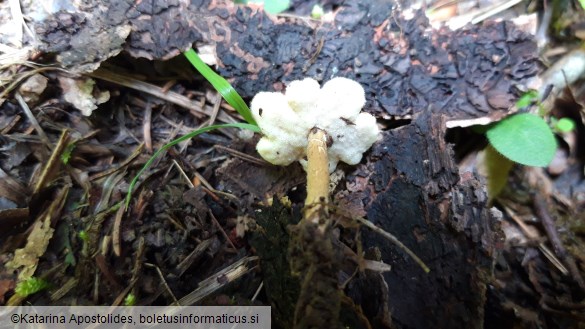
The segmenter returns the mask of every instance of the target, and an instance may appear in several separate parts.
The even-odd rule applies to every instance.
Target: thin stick
[[[172,161],[175,166],[178,170],[180,174],[184,179],[188,185],[191,189],[195,188],[194,184],[191,181],[187,175],[177,161],[173,159]]]
[[[156,86],[134,78],[116,73],[101,68],[89,74],[89,76],[114,83],[143,92],[185,108],[191,110],[193,114],[199,118],[212,114],[212,109],[202,108],[195,102],[180,94],[172,91],[164,92],[163,88]],[[218,120],[227,123],[235,122],[236,120],[230,116],[222,112],[220,112],[217,117]]]
[[[174,304],[176,305],[178,304],[178,300],[176,298],[174,294],[168,285],[162,272],[158,266],[154,264],[148,263],[143,264],[148,267],[153,268],[155,269],[164,287],[169,294],[173,300]]]
[[[35,185],[33,192],[36,194],[43,188],[54,178],[56,168],[59,168],[61,162],[59,158],[68,144],[69,138],[69,131],[66,129],[64,129],[50,157],[43,168],[40,176]]]
[[[21,107],[23,111],[37,132],[40,138],[47,147],[51,147],[52,145],[49,139],[40,125],[33,114],[28,105],[24,100],[20,93],[16,92],[14,95],[16,99]]]
[[[534,204],[536,212],[549,238],[549,240],[552,245],[556,255],[568,266],[573,278],[582,289],[585,290],[585,282],[574,259],[565,248],[557,230],[553,219],[549,213],[547,201],[543,195],[536,194],[534,198]]]
[[[267,161],[247,154],[230,148],[219,144],[215,144],[214,148],[222,150],[243,160],[262,166],[267,166],[271,164],[267,162]]]
[[[215,217],[211,211],[210,209],[209,212],[208,212],[211,218],[214,223],[218,228],[221,233],[227,241],[230,246],[236,251],[238,250],[231,240],[228,235],[220,224]]]
[[[529,228],[524,222],[513,210],[506,206],[504,206],[504,210],[520,228],[529,240],[535,241],[539,241],[541,240],[537,234],[532,232]],[[538,248],[549,261],[560,271],[565,275],[569,273],[568,269],[564,266],[562,262],[555,256],[543,242],[538,242]]]
[[[262,281],[257,289],[255,293],[251,299],[251,301],[255,301],[261,291],[263,287],[263,281]]]
[[[217,93],[217,95],[213,105],[213,110],[207,125],[212,125],[214,124],[216,119],[219,112],[222,101],[222,95],[219,93]]]
[[[388,232],[376,226],[372,223],[360,217],[356,217],[355,220],[377,233],[381,235],[397,246],[410,256],[426,273],[429,273],[430,271],[429,267],[412,251],[398,240],[395,236]]]
[[[144,143],[149,153],[152,153],[153,150],[152,145],[151,131],[152,111],[152,105],[150,101],[148,101],[145,109],[143,123],[143,131]]]

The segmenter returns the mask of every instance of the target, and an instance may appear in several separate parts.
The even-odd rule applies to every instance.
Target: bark
[[[482,116],[501,117],[519,94],[515,86],[526,82],[537,73],[536,45],[530,36],[518,30],[510,22],[490,23],[453,32],[448,29],[432,30],[422,12],[418,12],[409,21],[393,9],[393,2],[385,0],[346,1],[340,8],[332,23],[312,23],[302,19],[278,18],[268,15],[258,8],[235,6],[228,0],[158,1],[88,1],[74,13],[60,12],[35,25],[42,50],[56,53],[63,66],[94,69],[102,61],[123,49],[133,56],[151,59],[170,59],[193,45],[211,47],[216,55],[219,73],[232,81],[237,90],[245,97],[251,97],[260,90],[282,90],[287,82],[308,76],[324,82],[335,76],[345,76],[358,81],[365,87],[369,111],[385,117],[411,115],[432,107],[432,111],[444,113],[450,119],[476,118]]]
[[[383,140],[376,144],[366,166],[357,170],[347,181],[354,198],[361,194],[369,220],[394,235],[424,261],[431,271],[427,274],[407,255],[375,233],[364,231],[363,239],[366,250],[379,250],[384,262],[392,265],[392,271],[383,275],[388,286],[390,307],[394,324],[406,328],[483,328],[484,308],[487,286],[492,276],[492,263],[500,236],[496,219],[486,207],[486,190],[470,172],[460,175],[454,161],[452,147],[444,141],[444,117],[426,111],[417,116],[410,125],[383,133]]]

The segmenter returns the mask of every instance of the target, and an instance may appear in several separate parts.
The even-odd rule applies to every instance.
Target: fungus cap
[[[329,167],[330,172],[334,171],[339,160],[351,165],[359,163],[363,154],[376,141],[379,131],[374,117],[368,113],[360,112],[365,103],[365,93],[360,84],[350,79],[338,77],[326,82],[321,89],[319,83],[313,79],[307,78],[291,82],[287,87],[285,94],[277,92],[260,92],[253,99],[251,103],[252,113],[262,132],[263,136],[257,144],[257,150],[262,157],[269,162],[276,165],[288,165],[295,161],[299,161],[306,168],[305,156],[308,142],[307,137],[310,130],[314,127],[324,130],[331,138],[333,142],[328,149]]]

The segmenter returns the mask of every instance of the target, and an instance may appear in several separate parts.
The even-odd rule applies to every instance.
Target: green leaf
[[[89,236],[87,232],[88,231],[82,230],[78,232],[78,235],[81,240],[85,242],[88,242],[89,240]]]
[[[254,3],[255,4],[263,4],[265,11],[271,14],[278,14],[287,10],[290,6],[290,0],[236,0],[235,3],[242,4]]]
[[[572,119],[568,118],[562,118],[557,121],[554,128],[561,132],[569,132],[574,130],[575,128],[575,123]]]
[[[250,124],[257,125],[250,110],[247,105],[233,87],[229,83],[229,82],[215,72],[207,64],[206,65],[192,48],[183,53],[190,62],[212,85],[233,108]]]
[[[494,148],[504,156],[513,161],[525,165],[543,167],[547,166],[553,158],[557,147],[556,140],[550,128],[544,120],[538,116],[530,113],[512,115],[499,122],[489,129],[486,134],[489,141]]]
[[[583,10],[585,10],[585,0],[578,0]]]
[[[265,0],[264,3],[264,8],[266,12],[273,14],[278,14],[285,11],[289,8],[290,4],[290,0]]]
[[[125,307],[126,306],[132,306],[136,305],[136,303],[137,299],[135,295],[131,293],[129,293],[125,298],[123,303]]]
[[[140,177],[149,166],[154,162],[157,157],[167,150],[175,145],[184,141],[192,138],[202,133],[216,129],[232,127],[232,128],[236,128],[247,129],[256,132],[261,132],[260,128],[256,124],[236,123],[228,123],[226,124],[213,125],[200,128],[196,130],[178,138],[166,144],[154,153],[144,165],[136,175],[131,182],[129,186],[128,192],[126,197],[125,203],[127,210],[130,202],[133,189],[137,182]]]
[[[538,92],[535,90],[530,90],[522,95],[518,100],[516,103],[516,108],[521,109],[527,107],[531,105],[536,101],[538,100]]]
[[[71,143],[69,144],[68,144],[61,155],[61,160],[65,165],[68,164],[69,161],[71,157],[72,152],[76,146],[76,143]]]
[[[324,11],[323,7],[318,4],[315,4],[312,9],[311,14],[311,18],[316,19],[322,19],[320,18],[324,15]]]
[[[49,287],[49,283],[46,280],[34,277],[31,277],[26,280],[18,283],[15,289],[15,293],[23,297],[26,297],[37,292],[45,289]]]

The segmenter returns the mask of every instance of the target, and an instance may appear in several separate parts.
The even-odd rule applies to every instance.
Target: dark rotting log
[[[390,307],[394,323],[404,328],[483,328],[484,305],[486,298],[486,290],[491,278],[492,265],[497,245],[501,240],[497,220],[485,206],[486,200],[485,189],[471,173],[459,174],[453,159],[452,147],[444,142],[444,117],[426,111],[417,116],[410,125],[383,133],[383,140],[374,147],[366,167],[360,169],[348,181],[350,186],[368,172],[368,184],[352,192],[362,194],[369,220],[394,235],[417,254],[431,268],[431,272],[427,274],[403,252],[375,233],[364,230],[363,240],[366,248],[376,248],[380,250],[383,261],[393,266],[392,271],[384,274],[388,286]]]
[[[474,118],[480,116],[502,116],[517,96],[515,86],[524,84],[537,73],[536,45],[530,36],[518,30],[510,22],[490,23],[453,32],[447,28],[432,30],[423,12],[417,12],[412,19],[406,19],[393,9],[393,2],[385,0],[348,1],[340,7],[332,23],[320,23],[303,20],[270,16],[258,8],[236,6],[230,1],[195,0],[188,3],[177,1],[126,1],[89,1],[75,13],[60,12],[35,25],[43,51],[58,53],[58,58],[65,66],[78,67],[102,61],[124,49],[133,56],[151,59],[167,59],[192,46],[211,46],[216,56],[219,73],[230,80],[244,97],[251,97],[260,90],[282,90],[287,82],[308,76],[324,82],[335,76],[345,76],[359,81],[366,89],[368,110],[383,116],[405,116],[426,110],[428,106],[452,119]]]

